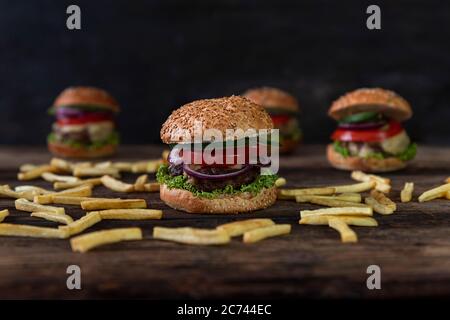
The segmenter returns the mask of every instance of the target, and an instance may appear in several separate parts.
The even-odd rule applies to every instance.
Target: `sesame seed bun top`
[[[114,112],[119,112],[119,107],[118,103],[109,93],[104,90],[98,88],[92,87],[87,87],[79,86],[77,87],[71,87],[67,88],[58,95],[53,104],[54,108],[73,105],[93,105],[100,108],[104,108],[106,110],[110,110]]]
[[[212,99],[197,100],[182,106],[174,111],[172,113],[163,125],[160,133],[161,139],[164,143],[169,143],[192,142],[194,135],[194,129],[200,122],[202,125],[202,130],[209,129],[218,129],[222,134],[224,139],[226,139],[226,129],[241,129],[245,131],[249,129],[253,129],[257,130],[264,129],[273,129],[273,123],[267,112],[260,106],[243,97],[235,96]]]
[[[382,113],[391,118],[398,121],[403,121],[409,119],[412,115],[412,111],[408,102],[403,98],[394,92],[380,88],[364,88],[360,89],[357,89],[342,96],[333,102],[328,112],[329,115],[336,120],[339,120],[350,115],[362,112],[373,111]]]
[[[288,93],[279,89],[270,87],[261,87],[247,90],[242,96],[260,105],[269,110],[272,109],[280,109],[292,112],[299,112],[299,107],[297,99]]]

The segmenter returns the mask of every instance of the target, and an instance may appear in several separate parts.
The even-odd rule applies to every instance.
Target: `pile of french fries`
[[[103,220],[113,219],[132,220],[162,219],[162,210],[148,209],[145,199],[98,198],[93,196],[93,189],[97,186],[102,185],[111,190],[122,193],[139,192],[159,192],[159,183],[149,181],[148,173],[154,173],[167,157],[166,151],[161,159],[133,162],[69,162],[62,159],[54,158],[47,164],[35,165],[27,164],[20,167],[19,180],[28,181],[41,178],[53,184],[53,190],[31,185],[21,185],[12,189],[7,185],[0,185],[0,197],[13,198],[16,210],[28,212],[33,217],[61,224],[56,228],[3,223],[10,214],[9,210],[0,210],[0,235],[63,239],[70,238],[72,251],[85,252],[102,245],[122,241],[143,239],[142,230],[134,227],[95,231],[81,235],[79,234]],[[373,212],[388,216],[396,211],[398,205],[386,196],[391,190],[391,180],[381,176],[355,171],[350,174],[357,184],[296,189],[278,189],[278,199],[293,200],[299,203],[309,203],[327,207],[321,209],[300,211],[299,225],[327,225],[340,233],[342,242],[358,242],[358,236],[349,226],[374,227],[379,225],[373,217]],[[233,237],[242,236],[243,243],[253,243],[272,237],[289,234],[291,230],[291,224],[276,224],[272,219],[248,219],[220,225],[214,229],[202,229],[187,227],[176,228],[154,227],[152,238],[156,239],[194,245],[221,245],[229,243]],[[419,202],[442,198],[450,199],[450,176],[443,185],[427,191],[418,197]],[[409,202],[413,199],[414,183],[406,182],[400,196],[402,202]],[[76,220],[60,205],[76,205],[86,212],[84,216]],[[122,172],[128,172],[140,174],[132,184],[119,180]],[[274,185],[278,188],[283,187],[288,182],[283,178],[279,178]],[[362,192],[368,192],[370,196],[362,197]]]
[[[285,200],[294,200],[301,203],[309,203],[329,207],[328,209],[308,210],[300,211],[300,224],[315,225],[327,225],[340,233],[342,242],[357,242],[357,234],[348,226],[359,226],[374,227],[379,226],[377,222],[372,216],[374,212],[384,215],[389,215],[394,213],[397,209],[397,205],[387,195],[391,190],[391,180],[377,175],[367,174],[361,171],[352,171],[351,178],[359,182],[355,184],[335,186],[295,189],[282,189],[278,190],[278,198]],[[450,199],[450,177],[448,177],[445,184],[427,191],[417,198],[419,202],[427,201],[438,198],[445,198]],[[402,202],[409,202],[413,199],[414,186],[414,182],[406,182],[400,193],[400,198]],[[363,199],[361,192],[369,192],[369,195]]]
[[[152,236],[156,239],[171,241],[185,244],[198,245],[224,245],[230,242],[232,237],[243,236],[243,243],[254,243],[267,238],[288,234],[291,232],[291,225],[287,224],[276,224],[272,219],[248,219],[220,225],[214,229],[200,229],[187,227],[177,228],[154,227]]]
[[[11,236],[64,239],[71,238],[70,243],[73,251],[85,252],[102,245],[123,241],[143,239],[142,230],[138,228],[119,228],[92,232],[81,235],[79,234],[103,220],[112,219],[131,220],[162,219],[162,210],[147,209],[147,202],[143,199],[97,198],[93,196],[93,189],[100,184],[111,190],[124,193],[137,192],[159,192],[159,183],[149,182],[148,173],[153,173],[163,161],[159,159],[132,163],[124,162],[103,162],[95,164],[90,162],[73,163],[62,159],[54,158],[48,164],[34,165],[28,164],[20,166],[19,180],[28,181],[41,178],[53,184],[53,190],[31,185],[19,185],[13,190],[7,185],[0,186],[0,196],[15,199],[15,210],[29,212],[32,217],[59,223],[57,228],[42,227],[2,223],[9,214],[8,210],[0,210],[0,235]],[[290,233],[292,227],[288,224],[275,224],[271,219],[252,219],[221,225],[215,229],[175,228],[154,227],[153,238],[163,240],[196,245],[216,245],[229,243],[231,237],[242,236],[244,243],[253,243],[268,238]],[[74,220],[62,205],[77,205],[87,213],[79,219]],[[134,183],[127,183],[119,180],[122,172],[140,173]],[[277,182],[277,186],[283,186],[287,181],[281,177]],[[168,156],[164,152],[163,159]]]
[[[161,159],[133,162],[113,162],[109,161],[97,163],[87,162],[81,162],[75,163],[54,157],[49,164],[38,165],[26,164],[21,166],[18,179],[22,181],[32,180],[40,178],[53,183],[54,190],[61,190],[84,185],[91,185],[93,186],[102,185],[114,191],[121,192],[159,192],[159,184],[155,182],[149,182],[147,174],[156,172],[158,168],[164,161]],[[140,173],[141,174],[133,184],[123,182],[119,180],[122,172]]]
[[[154,173],[163,161],[162,159],[134,162],[103,162],[95,164],[91,162],[83,162],[75,163],[53,157],[49,164],[34,165],[26,164],[21,166],[18,176],[19,181],[28,181],[41,178],[53,184],[53,190],[48,190],[41,187],[30,185],[17,186],[13,191],[8,185],[0,186],[0,197],[13,198],[16,210],[28,212],[33,217],[59,223],[58,228],[41,227],[25,225],[3,223],[4,219],[10,214],[8,210],[0,210],[0,235],[11,236],[66,239],[72,237],[70,241],[73,251],[85,252],[91,249],[105,244],[128,240],[142,240],[142,231],[138,228],[122,228],[92,232],[79,236],[75,236],[103,220],[110,219],[133,220],[162,219],[162,210],[148,209],[145,199],[93,198],[93,190],[95,186],[101,185],[118,192],[159,192],[159,184],[155,182],[149,182],[147,173]],[[59,205],[77,205],[87,212],[83,217],[74,221],[65,208]],[[122,172],[140,173],[134,184],[128,184],[117,179]]]

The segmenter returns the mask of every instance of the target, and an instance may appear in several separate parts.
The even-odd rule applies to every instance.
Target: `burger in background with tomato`
[[[361,170],[369,172],[384,172],[393,171],[404,168],[416,155],[416,144],[412,143],[408,135],[400,123],[412,117],[412,111],[408,102],[394,92],[379,88],[368,89],[364,88],[349,92],[335,101],[329,110],[329,115],[338,121],[338,128],[331,136],[334,142],[328,146],[327,153],[329,162],[336,168],[346,170]]]
[[[230,136],[229,131],[241,130],[245,131],[253,129],[260,139],[261,133],[274,128],[271,118],[262,107],[242,97],[233,96],[223,98],[199,100],[189,103],[174,111],[162,126],[160,139],[171,147],[167,165],[160,166],[157,175],[157,179],[160,184],[160,198],[170,207],[192,213],[224,213],[228,214],[246,212],[262,209],[272,205],[276,200],[276,190],[275,185],[276,175],[269,172],[262,174],[262,167],[266,167],[269,162],[265,159],[261,160],[260,154],[266,154],[269,147],[267,141],[255,144],[252,140],[244,136]],[[203,132],[202,139],[195,139],[196,127]],[[222,139],[207,137],[206,131],[220,135]],[[251,153],[259,155],[257,157],[249,157]]]
[[[264,107],[271,117],[275,128],[279,129],[280,141],[280,153],[292,153],[302,139],[302,132],[298,121],[299,109],[298,101],[293,96],[286,92],[276,88],[266,87],[247,90],[243,95],[246,98]]]
[[[104,90],[92,87],[71,87],[64,90],[56,99],[49,113],[56,115],[56,121],[53,125],[53,130],[48,137],[48,148],[53,154],[64,157],[81,158],[91,158],[108,156],[115,153],[118,145],[119,139],[114,120],[115,114],[119,112],[119,106],[116,100]]]

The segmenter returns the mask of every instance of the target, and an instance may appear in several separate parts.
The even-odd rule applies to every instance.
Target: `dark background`
[[[0,144],[44,144],[52,122],[46,111],[59,91],[70,85],[94,85],[107,89],[119,100],[123,109],[119,122],[124,143],[158,143],[160,125],[174,108],[196,99],[238,94],[250,87],[265,85],[277,86],[297,96],[303,109],[302,120],[306,143],[327,142],[335,124],[325,114],[332,100],[345,92],[360,87],[382,86],[397,91],[412,103],[416,115],[406,125],[412,137],[419,142],[434,144],[450,144],[450,3],[445,1],[395,1],[385,2],[345,1],[189,1],[185,0],[133,1],[2,1],[0,6]],[[66,30],[66,7],[70,4],[80,5],[82,12],[82,31]],[[369,31],[366,27],[366,9],[369,4],[379,4],[382,11],[382,30]]]

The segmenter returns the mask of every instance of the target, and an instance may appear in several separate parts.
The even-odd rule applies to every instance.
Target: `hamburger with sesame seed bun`
[[[242,96],[264,107],[271,117],[275,128],[280,130],[280,153],[292,153],[302,139],[302,132],[298,121],[299,111],[299,107],[298,102],[295,97],[286,92],[276,88],[266,87],[247,90]]]
[[[360,170],[370,172],[386,172],[398,170],[406,167],[407,163],[415,157],[417,145],[412,142],[400,123],[412,117],[412,111],[409,103],[395,92],[379,88],[369,89],[363,88],[348,93],[334,101],[329,110],[328,114],[338,122],[338,128],[331,136],[333,143],[327,146],[327,157],[333,167],[344,170]]]
[[[258,132],[262,129],[269,130],[274,128],[271,118],[262,107],[244,98],[235,96],[221,98],[200,100],[189,103],[172,112],[161,128],[161,140],[172,148],[168,158],[168,165],[161,165],[157,173],[157,179],[160,184],[160,198],[170,207],[192,213],[219,214],[230,214],[253,211],[271,206],[276,201],[276,190],[274,185],[277,176],[273,174],[262,174],[261,168],[265,166],[258,157],[255,162],[250,160],[253,151],[258,151],[271,146],[260,144],[254,145],[248,136],[240,135],[230,136],[229,129]],[[215,138],[206,137],[203,133],[203,140],[192,139],[200,125],[204,132],[210,130],[216,134]],[[222,139],[216,138],[222,135]]]
[[[56,121],[53,125],[53,130],[48,137],[48,147],[51,152],[58,156],[74,158],[95,158],[108,156],[116,152],[119,140],[115,124],[114,117],[119,111],[119,106],[116,100],[108,93],[104,90],[92,87],[71,87],[64,90],[55,100],[50,110],[51,114],[56,116]]]

